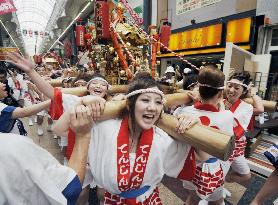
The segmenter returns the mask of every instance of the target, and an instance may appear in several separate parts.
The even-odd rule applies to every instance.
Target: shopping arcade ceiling
[[[53,11],[54,6],[56,2],[55,0],[14,0],[15,7],[17,8],[16,14],[20,27],[20,32],[22,33],[23,43],[24,41],[25,52],[30,55],[34,55],[38,50],[42,42],[43,38],[39,34],[39,32],[44,32],[46,29],[47,24],[50,18]],[[23,31],[27,31],[28,32],[24,34]],[[38,32],[36,35],[35,32]]]
[[[3,23],[7,29],[17,46],[22,52],[31,56],[35,54],[35,53],[39,54],[47,51],[55,41],[65,29],[75,18],[82,9],[88,4],[92,5],[93,0],[78,0],[80,1],[72,0],[13,0],[15,6],[17,10],[15,13],[11,13],[0,16],[0,19]],[[92,13],[92,7],[88,7],[87,12]]]

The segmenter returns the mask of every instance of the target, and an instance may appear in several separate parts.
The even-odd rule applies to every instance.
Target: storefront
[[[254,52],[256,45],[255,41],[256,29],[256,19],[253,12],[245,12],[245,13],[214,20],[200,25],[196,25],[196,28],[191,29],[183,28],[172,31],[169,43],[169,48],[173,51],[179,54],[198,67],[207,63],[213,63],[218,64],[219,68],[221,68],[223,64],[224,52],[225,52],[226,42],[232,42],[240,46],[242,48]],[[158,56],[161,60],[161,68],[162,74],[168,64],[181,65],[181,62],[171,53],[164,53]]]

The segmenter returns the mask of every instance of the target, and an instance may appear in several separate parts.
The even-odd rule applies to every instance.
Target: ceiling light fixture
[[[93,1],[91,1],[86,4],[86,5],[75,18],[67,27],[58,38],[52,45],[48,50],[47,53],[54,47],[56,43],[58,43],[60,39],[68,30],[76,21],[81,15],[90,5]],[[45,53],[44,57],[46,55]]]

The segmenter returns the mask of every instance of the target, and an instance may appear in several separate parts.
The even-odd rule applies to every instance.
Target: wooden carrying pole
[[[187,91],[185,90],[179,89],[178,91],[177,89],[177,94],[172,94],[174,95],[172,100],[177,102],[174,103],[180,105],[182,104],[187,104],[189,99],[188,98]],[[277,102],[275,101],[271,101],[263,100],[262,103],[263,101],[264,110],[267,112],[275,112],[277,109]],[[253,99],[251,98],[246,98],[242,100],[246,102],[247,103],[253,105]],[[183,98],[185,102],[183,103]],[[171,104],[170,102],[169,104]],[[177,95],[178,94],[180,95]],[[179,103],[181,104],[178,104]]]
[[[85,87],[75,87],[71,88],[62,88],[62,92],[68,94],[70,94],[78,96],[84,96],[88,94],[87,88]],[[127,85],[113,85],[108,91],[109,94],[122,93],[126,93],[128,88]]]
[[[267,112],[275,112],[277,109],[277,102],[275,101],[271,101],[263,100],[264,111]],[[245,101],[245,102],[253,105],[253,99],[251,98],[246,98],[242,100]]]
[[[178,93],[170,94],[165,95],[166,98],[166,102],[165,106],[167,107],[172,106],[176,106],[186,104],[188,104],[192,102],[191,98],[187,95],[187,91],[185,90],[184,89],[181,93],[180,89]],[[82,96],[87,95],[87,91],[86,87],[77,87],[73,88],[64,88],[62,89],[63,93],[74,94],[72,95]],[[275,112],[277,108],[277,102],[273,101],[269,101],[263,100],[263,104],[266,112]],[[125,93],[127,90],[127,85],[113,85],[109,93]],[[250,104],[253,104],[253,100],[250,98],[245,98],[244,101]]]
[[[178,90],[178,93],[164,95],[166,96],[166,102],[165,107],[175,106],[192,103],[191,102],[191,98],[187,95],[187,91],[185,90],[182,91]],[[87,91],[86,87],[77,87],[73,88],[63,88],[62,91],[64,93],[71,94],[79,96],[83,96],[87,95]],[[263,104],[266,112],[275,112],[277,108],[277,102],[273,101],[269,101],[263,100]],[[110,88],[109,93],[126,93],[127,89],[128,89],[127,85],[113,85],[111,89]],[[245,98],[244,101],[250,104],[253,104],[253,100],[250,98]]]
[[[75,95],[79,96],[83,96],[87,94],[86,87],[74,87],[72,88],[63,88],[63,92],[66,93]],[[128,88],[128,86],[126,85],[112,85],[111,89],[108,90],[108,93],[126,93]],[[61,87],[62,85],[62,79],[53,79],[49,81],[48,82],[54,87]]]
[[[204,151],[222,160],[226,161],[232,153],[233,149],[234,149],[235,137],[227,134],[216,129],[201,125],[202,124],[196,124],[185,132],[184,134],[180,134],[175,131],[175,128],[178,122],[178,120],[173,115],[163,114],[161,118],[158,123],[158,127],[162,129],[177,140],[183,141],[191,145],[197,149]]]
[[[175,130],[177,123],[176,117],[166,114],[162,114],[161,118],[158,123],[158,127],[162,129],[177,140],[183,141],[195,147],[196,148],[206,152],[211,155],[216,157],[222,160],[227,160],[231,154],[234,147],[235,138],[225,133],[219,131],[219,130],[198,124],[195,125],[183,134],[178,134]],[[120,101],[110,101],[106,102],[105,109],[103,114],[100,120],[105,120],[118,117],[126,106],[126,100]]]
[[[62,85],[62,80],[64,79],[52,79],[48,81],[50,84],[51,85],[54,87],[61,87]]]

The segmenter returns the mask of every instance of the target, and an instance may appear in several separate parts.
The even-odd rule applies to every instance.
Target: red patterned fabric
[[[232,154],[229,159],[229,161],[233,161],[234,159],[235,158],[245,154],[245,150],[246,144],[247,144],[246,139],[236,139],[235,143],[235,147]]]
[[[119,190],[123,192],[124,191],[139,189],[143,181],[147,163],[150,151],[152,146],[153,136],[154,132],[152,128],[148,130],[143,130],[137,149],[136,154],[136,158],[134,164],[133,171],[134,172],[130,173],[129,146],[129,140],[128,121],[127,117],[122,120],[121,126],[118,134],[117,143],[117,178]]]
[[[198,167],[197,166],[196,173],[193,180],[192,181],[193,183],[196,187],[199,194],[205,197],[211,194],[218,188],[224,185],[224,176],[223,171],[220,165],[216,162],[214,163],[203,163],[202,166]],[[213,106],[209,104],[207,104],[195,103],[194,106],[196,109],[214,112],[219,112],[219,110]],[[202,124],[219,130],[219,128],[215,125],[211,125],[211,121],[209,117],[205,116],[200,116],[199,118]],[[212,168],[212,170],[209,169]]]
[[[151,149],[153,138],[154,132],[153,128],[148,130],[144,130],[141,136],[138,147],[136,153],[136,157],[132,173],[130,173],[129,147],[128,124],[128,117],[122,120],[120,129],[118,134],[117,141],[117,162],[117,176],[118,186],[120,191],[125,191],[139,189],[143,181],[146,167],[148,161],[148,157]],[[127,199],[123,198],[118,195],[106,192],[104,198],[104,204],[111,205],[162,205],[157,187],[150,196],[143,202],[136,202],[135,198],[131,199]]]
[[[247,145],[246,139],[240,139],[244,136],[245,132],[244,128],[241,126],[238,120],[239,119],[234,118],[236,124],[233,128],[235,136],[236,136],[235,147],[232,154],[229,159],[229,161],[231,161],[235,160],[233,159],[242,155],[244,155],[245,151],[246,143]],[[239,106],[241,102],[241,100],[239,99],[231,106],[230,111],[234,113]],[[249,125],[252,124],[252,120],[251,118]]]
[[[202,171],[202,167],[197,167],[196,173],[193,180],[193,184],[197,187],[197,192],[202,195],[205,196],[207,196],[211,194],[219,187],[221,187],[224,183],[224,177],[222,168],[213,174],[212,173],[204,172]]]

